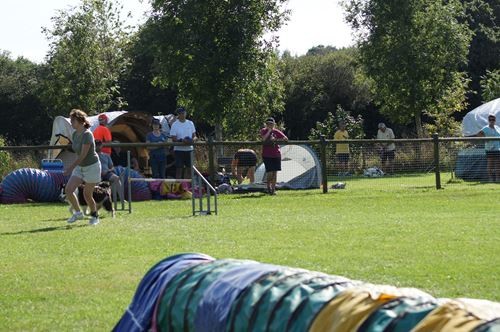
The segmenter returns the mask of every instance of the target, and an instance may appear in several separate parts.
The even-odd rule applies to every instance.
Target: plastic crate
[[[43,159],[41,163],[41,169],[51,173],[63,173],[64,171],[64,165],[61,159]]]

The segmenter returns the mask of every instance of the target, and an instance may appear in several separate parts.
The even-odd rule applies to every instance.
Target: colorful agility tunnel
[[[2,193],[0,197],[2,203],[6,204],[25,203],[30,201],[39,202],[58,202],[62,186],[69,179],[61,173],[52,172],[33,168],[22,168],[8,174],[1,183]],[[132,182],[132,199],[135,201],[151,200],[152,196],[151,190],[146,182]],[[123,174],[125,179],[127,174],[127,168],[119,166],[115,168],[115,173],[119,176]],[[143,178],[142,174],[132,169],[130,173],[133,178]],[[128,199],[127,181],[125,181],[125,189],[126,199]]]
[[[12,172],[7,175],[2,182],[2,192],[1,201],[6,204],[21,203],[25,203],[29,201],[42,202],[52,202],[57,201],[60,193],[61,185],[65,182],[65,178],[60,174],[32,168],[23,168]]]
[[[462,299],[436,299],[424,292],[413,288],[398,288],[391,286],[370,284],[312,271],[260,263],[248,260],[223,259],[217,260],[203,254],[181,254],[163,260],[148,272],[139,285],[132,303],[116,326],[113,331],[295,331],[362,331],[366,332],[385,331],[458,331],[492,332],[500,330],[500,304],[484,300]]]
[[[143,181],[135,181],[131,183],[131,195],[133,201],[143,201],[152,199],[152,195],[151,191],[147,182]],[[128,173],[128,168],[120,166],[116,166],[114,169],[114,173],[119,176],[123,179],[127,179],[129,174]],[[135,178],[144,178],[144,176],[137,171],[130,169],[130,177]],[[129,199],[128,196],[128,181],[124,180],[124,185],[125,199]]]

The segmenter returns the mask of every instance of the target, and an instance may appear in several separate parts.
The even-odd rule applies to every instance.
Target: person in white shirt
[[[383,171],[386,173],[391,174],[394,172],[394,168],[395,150],[396,148],[394,143],[381,143],[380,154],[382,165]],[[385,140],[396,139],[392,129],[386,127],[385,123],[379,123],[378,126],[377,139]]]
[[[196,132],[195,127],[192,121],[186,119],[186,112],[185,108],[181,107],[177,110],[178,118],[172,125],[170,132],[171,137],[173,142],[181,142],[185,145],[178,146],[174,146],[174,150],[176,171],[176,179],[189,178],[192,161],[191,155],[194,147],[190,144],[196,140]]]

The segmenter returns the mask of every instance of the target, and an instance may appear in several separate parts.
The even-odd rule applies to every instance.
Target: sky
[[[279,51],[289,50],[292,55],[304,55],[311,47],[319,45],[342,47],[352,46],[354,44],[349,26],[345,23],[343,17],[344,13],[339,4],[339,0],[289,0],[286,7],[291,10],[290,20],[277,34],[280,41]],[[38,63],[43,62],[49,46],[48,42],[42,31],[42,27],[51,27],[51,17],[57,15],[57,10],[66,10],[79,4],[81,0],[0,0],[0,50],[9,52],[13,58],[22,56]],[[123,8],[123,13],[131,12],[132,16],[127,22],[131,24],[139,24],[145,20],[144,13],[149,9],[148,0],[122,0]]]

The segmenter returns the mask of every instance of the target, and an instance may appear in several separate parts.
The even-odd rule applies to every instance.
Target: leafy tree
[[[359,114],[357,117],[353,117],[349,112],[345,110],[339,105],[334,115],[329,111],[326,118],[324,121],[316,123],[316,127],[311,129],[310,134],[308,138],[311,140],[316,140],[323,136],[327,139],[333,139],[335,133],[339,128],[339,123],[342,122],[346,124],[346,129],[349,134],[350,139],[363,139],[365,135],[363,128],[363,119]]]
[[[155,62],[152,45],[154,41],[150,38],[147,25],[140,28],[131,38],[130,46],[127,50],[126,56],[130,59],[130,65],[120,78],[120,83],[122,96],[127,102],[127,109],[133,111],[141,111],[156,115],[159,114],[170,114],[175,112],[177,99],[177,94],[174,88],[166,88],[153,84],[154,79],[156,75],[155,66]]]
[[[51,120],[43,110],[42,104],[38,96],[39,92],[39,84],[43,66],[35,64],[24,58],[20,57],[14,60],[10,56],[9,52],[0,52],[0,119],[0,133],[9,141],[19,143],[25,143],[34,144],[42,142],[49,138],[50,132]]]
[[[337,48],[333,46],[329,46],[320,45],[316,46],[315,46],[308,50],[306,54],[307,56],[318,55],[324,55],[332,52],[337,50]]]
[[[456,83],[447,90],[445,90],[441,99],[437,101],[436,108],[440,112],[428,113],[428,114],[432,115],[432,121],[423,125],[428,136],[436,133],[440,136],[444,137],[455,136],[461,136],[461,123],[454,118],[458,110],[466,109],[466,101],[465,97],[469,80],[467,79],[461,79],[461,75],[457,75],[456,79]]]
[[[374,95],[382,113],[388,116],[393,122],[406,125],[414,121],[417,134],[420,138],[424,135],[421,117],[425,114],[435,119],[445,112],[447,117],[455,111],[460,111],[465,99],[463,93],[454,93],[458,90],[464,92],[463,87],[467,76],[459,70],[466,62],[471,33],[466,25],[460,23],[458,19],[463,16],[463,8],[458,0],[417,0],[409,1],[379,0],[349,0],[344,3],[348,14],[346,19],[357,32],[362,62],[368,75],[375,81]]]
[[[120,75],[125,69],[129,62],[124,52],[128,44],[129,28],[125,26],[120,17],[120,8],[111,0],[82,0],[80,6],[66,11],[60,11],[58,16],[52,18],[53,29],[43,29],[51,43],[47,58],[47,65],[48,71],[42,98],[52,108],[54,114],[65,114],[72,108],[78,107],[91,113],[96,113],[124,108],[125,103],[120,94],[120,88],[117,83]]]
[[[487,101],[483,98],[484,94],[482,83],[483,78],[489,75],[487,72],[492,72],[500,69],[500,26],[498,23],[498,17],[500,17],[500,0],[461,0],[466,9],[466,14],[465,21],[473,32],[473,36],[469,48],[469,52],[467,66],[467,71],[471,80],[469,86],[471,91],[468,95],[469,109],[472,109]]]
[[[370,82],[364,77],[356,60],[356,49],[344,49],[342,50],[332,50],[328,52],[310,52],[317,55],[308,55],[294,58],[285,53],[282,58],[283,64],[283,74],[286,100],[284,118],[288,128],[288,137],[296,139],[306,139],[310,133],[310,129],[314,127],[316,123],[324,121],[328,113],[335,113],[340,104],[342,108],[357,114],[361,113],[371,101],[370,88]]]
[[[166,87],[175,87],[178,93],[180,103],[189,107],[198,119],[219,127],[224,126],[228,133],[235,135],[243,129],[255,127],[255,119],[262,119],[267,115],[280,113],[282,108],[279,77],[275,71],[276,65],[273,48],[277,41],[273,39],[264,39],[264,34],[278,30],[286,18],[286,13],[280,7],[287,0],[233,0],[227,1],[213,0],[201,1],[187,0],[152,0],[153,14],[148,24],[154,39],[156,67],[157,72],[156,83]],[[261,121],[257,121],[257,127],[261,125]],[[217,130],[219,138],[221,132]]]
[[[493,100],[500,97],[500,69],[491,71],[487,70],[485,75],[481,77],[481,81],[482,97],[483,101],[486,102]]]

